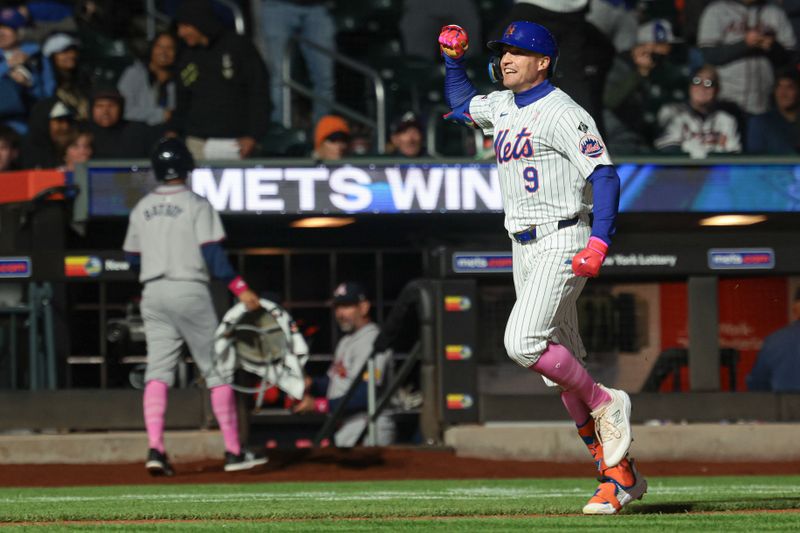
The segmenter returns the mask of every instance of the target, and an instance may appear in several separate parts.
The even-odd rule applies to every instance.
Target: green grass
[[[88,487],[47,489],[0,489],[0,519],[15,530],[168,531],[362,531],[529,531],[533,528],[573,532],[577,529],[617,529],[621,526],[633,531],[674,531],[678,529],[712,531],[781,531],[800,530],[800,512],[770,513],[764,510],[800,510],[800,477],[667,477],[650,479],[650,490],[643,500],[629,505],[619,517],[584,517],[578,513],[596,485],[591,480],[559,479],[360,482]],[[187,522],[73,524],[69,521],[116,521],[120,520],[182,520]],[[742,514],[719,514],[741,510]]]

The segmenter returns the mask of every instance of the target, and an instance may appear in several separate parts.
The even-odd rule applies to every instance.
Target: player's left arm
[[[554,134],[553,145],[571,161],[593,186],[593,211],[594,217],[591,235],[585,247],[572,258],[572,269],[576,275],[584,277],[596,277],[605,258],[615,230],[615,225],[619,202],[620,180],[593,119],[584,109],[576,107],[566,109],[557,122],[558,126]]]
[[[260,299],[249,287],[242,277],[234,269],[227,255],[222,247],[221,243],[226,237],[219,214],[213,208],[208,202],[201,202],[194,219],[194,228],[196,237],[200,245],[201,253],[212,278],[223,280],[231,292],[245,305],[248,310],[253,310],[260,307]]]
[[[140,270],[141,266],[141,248],[139,235],[134,220],[134,212],[133,210],[129,216],[129,222],[123,246],[124,255],[126,260],[135,272]]]
[[[584,277],[597,277],[608,250],[612,236],[616,229],[615,224],[618,211],[620,184],[619,177],[613,165],[600,165],[586,178],[593,186],[593,218],[592,231],[586,247],[573,257],[572,264],[573,271],[576,275]]]

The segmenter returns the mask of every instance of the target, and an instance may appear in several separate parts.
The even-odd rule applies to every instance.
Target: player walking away
[[[540,373],[549,385],[562,387],[561,399],[593,457],[599,471],[600,486],[583,509],[584,514],[614,514],[631,501],[642,497],[648,485],[627,456],[631,442],[630,399],[624,391],[608,388],[594,382],[581,363],[586,353],[578,333],[576,301],[588,277],[597,277],[614,232],[619,196],[619,179],[591,116],[565,93],[550,83],[558,55],[557,44],[547,28],[528,21],[511,22],[500,40],[488,42],[488,47],[499,55],[490,63],[490,73],[508,89],[480,96],[467,77],[462,58],[469,44],[466,32],[458,26],[444,26],[438,39],[446,64],[445,93],[451,112],[445,117],[481,129],[488,135],[494,135],[494,146],[505,213],[505,226],[512,240],[513,274],[517,299],[507,323],[504,341],[509,357],[522,366]]]
[[[161,140],[157,145],[151,159],[155,177],[161,184],[139,201],[132,211],[123,248],[131,264],[140,266],[140,280],[144,286],[141,305],[146,337],[147,355],[143,408],[150,449],[145,468],[153,475],[173,475],[174,471],[167,458],[163,440],[164,417],[167,405],[167,389],[174,384],[175,370],[185,341],[210,391],[212,409],[219,424],[225,443],[225,471],[245,470],[266,463],[267,459],[243,450],[239,441],[237,413],[231,375],[221,375],[213,366],[214,334],[218,321],[208,288],[209,274],[228,283],[228,287],[250,311],[260,306],[258,297],[234,271],[220,243],[226,237],[220,218],[209,202],[186,187],[186,179],[194,167],[193,158],[183,142],[175,138]]]

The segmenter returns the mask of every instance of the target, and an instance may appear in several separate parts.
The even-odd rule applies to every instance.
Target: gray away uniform
[[[344,395],[354,380],[364,379],[363,376],[356,375],[371,353],[375,340],[380,332],[377,324],[369,323],[354,332],[342,337],[336,347],[334,361],[328,372],[329,384],[326,397],[334,400]],[[368,417],[366,412],[354,414],[346,418],[334,436],[335,446],[340,447],[351,447],[356,445],[360,436],[366,427]],[[381,446],[390,445],[394,441],[395,428],[393,419],[385,412],[376,420],[377,445]],[[379,385],[383,383],[386,372],[390,370],[391,351],[387,351],[375,355],[376,383]]]
[[[226,237],[220,217],[207,200],[197,195],[182,185],[161,185],[138,202],[130,214],[128,230],[123,247],[126,252],[141,255],[140,281],[144,284],[141,307],[144,321],[147,349],[147,367],[144,381],[158,380],[172,386],[174,382],[174,372],[185,341],[209,388],[230,383],[232,375],[223,376],[213,369],[213,348],[214,334],[218,321],[208,288],[209,274],[201,249],[202,245],[221,241]]]

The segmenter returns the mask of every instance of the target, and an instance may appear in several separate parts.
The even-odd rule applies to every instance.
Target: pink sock
[[[149,443],[149,447],[164,453],[165,449],[163,441],[164,421],[167,404],[167,399],[168,385],[162,381],[152,380],[145,385],[143,400],[143,407],[145,424]]]
[[[210,389],[212,409],[222,432],[226,451],[238,455],[241,451],[238,432],[238,417],[236,407],[234,390],[228,385],[221,385]]]
[[[543,375],[560,386],[565,390],[572,393],[593,411],[611,399],[609,395],[598,386],[585,369],[564,346],[556,344],[549,344],[538,360],[531,368]]]
[[[591,411],[585,403],[575,394],[569,391],[562,391],[561,396],[562,403],[563,403],[570,416],[578,427],[580,427],[586,424],[590,418]]]

